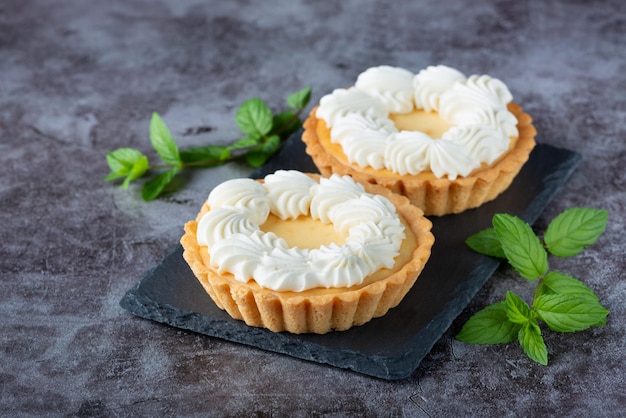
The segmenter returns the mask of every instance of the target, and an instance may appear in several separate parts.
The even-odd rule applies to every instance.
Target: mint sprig
[[[605,229],[608,218],[608,211],[589,208],[572,208],[563,212],[550,223],[542,240],[535,234],[530,226],[517,217],[506,214],[495,214],[492,220],[493,227],[481,231],[469,237],[466,242],[473,250],[479,253],[508,260],[509,264],[525,279],[536,284],[530,305],[515,293],[508,291],[505,300],[491,305],[474,314],[464,325],[456,338],[461,341],[476,344],[489,344],[508,343],[517,339],[524,352],[533,360],[543,365],[548,365],[548,351],[539,326],[542,322],[552,331],[564,333],[581,331],[591,327],[605,325],[609,311],[602,306],[597,295],[580,280],[558,271],[549,271],[548,253],[562,258],[576,255],[595,242]]]
[[[121,186],[126,189],[131,182],[143,177],[151,176],[143,185],[142,198],[147,201],[154,200],[165,192],[179,172],[186,169],[215,167],[240,158],[253,167],[259,167],[266,163],[279,149],[282,141],[300,128],[302,123],[300,116],[306,107],[311,97],[311,89],[307,87],[289,95],[286,100],[288,110],[273,114],[268,105],[260,99],[255,98],[245,101],[238,109],[235,116],[235,121],[242,134],[241,138],[228,145],[214,145],[180,148],[165,123],[157,112],[152,113],[149,132],[151,145],[161,160],[161,164],[150,164],[148,157],[137,149],[123,147],[107,153],[106,160],[110,170],[104,181],[123,179]]]

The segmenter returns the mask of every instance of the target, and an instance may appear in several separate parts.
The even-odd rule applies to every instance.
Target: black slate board
[[[303,359],[326,364],[389,380],[400,379],[410,376],[437,341],[497,268],[499,261],[473,252],[463,243],[468,236],[490,226],[493,214],[504,212],[516,215],[532,224],[537,218],[574,170],[581,158],[577,153],[539,143],[533,151],[528,161],[509,189],[492,202],[458,215],[431,218],[436,240],[428,263],[414,286],[401,303],[382,317],[350,330],[322,335],[308,334],[273,333],[265,329],[250,327],[232,318],[213,303],[182,258],[182,247],[178,245],[132,289],[120,301],[121,306],[137,316],[215,337]],[[318,172],[306,153],[298,132],[288,140],[279,154],[251,177],[260,178],[279,169],[297,169],[301,171]]]

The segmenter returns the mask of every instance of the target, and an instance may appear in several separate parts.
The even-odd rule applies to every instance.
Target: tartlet
[[[320,100],[320,104],[313,109],[304,124],[302,139],[310,156],[322,175],[327,176],[333,173],[351,176],[361,184],[377,184],[406,197],[428,215],[442,215],[459,213],[492,200],[507,189],[526,161],[535,145],[536,132],[530,116],[516,103],[503,83],[488,76],[471,76],[467,78],[456,70],[443,66],[429,67],[415,75],[401,68],[382,66],[371,68],[360,75],[355,86],[347,89],[337,89]],[[419,161],[416,155],[423,155]]]
[[[334,330],[339,331],[363,324],[374,318],[385,315],[390,309],[398,305],[414,284],[429,257],[434,238],[431,232],[431,222],[423,216],[423,212],[403,197],[377,185],[358,185],[350,177],[332,176],[329,180],[314,174],[305,174],[295,171],[280,171],[274,174],[290,177],[305,177],[316,184],[336,182],[319,201],[302,199],[298,192],[288,192],[289,196],[276,198],[277,202],[291,201],[291,207],[299,206],[298,210],[282,210],[271,204],[269,214],[264,215],[260,205],[245,197],[250,206],[256,206],[257,219],[252,221],[253,227],[240,219],[246,225],[216,238],[217,230],[228,230],[211,219],[222,216],[217,212],[225,208],[245,213],[246,209],[230,200],[223,206],[213,203],[221,199],[207,199],[196,218],[186,223],[181,241],[184,250],[183,255],[195,275],[216,305],[235,319],[244,321],[248,326],[263,327],[275,332],[308,333],[323,334]],[[340,213],[347,207],[363,207],[368,205],[353,205],[354,196],[343,198],[340,191],[344,183],[353,185],[364,191],[362,195],[392,210],[397,218],[396,223],[386,218],[378,222],[384,230],[375,230],[376,239],[368,239],[363,227],[378,229],[372,223],[357,219],[351,221],[352,213]],[[245,255],[246,245],[238,243],[226,243],[226,238],[235,237],[234,242],[246,234],[262,243],[272,242],[286,231],[291,231],[290,241],[297,240],[297,244],[269,244],[281,249],[264,250],[266,255]],[[370,254],[388,251],[390,241],[398,243],[390,265],[368,269],[363,266],[373,261],[367,257],[355,258],[359,248],[369,248]],[[312,254],[316,251],[319,259],[308,262],[313,266],[308,271],[298,270],[300,261],[267,261],[275,252],[286,258],[290,252]],[[329,234],[344,242],[323,242]],[[338,222],[344,230],[333,235],[328,228],[338,229]],[[333,283],[323,284],[327,275],[335,277]],[[341,263],[333,261],[350,252]],[[364,277],[352,277],[354,271],[363,273]],[[255,183],[266,185],[268,177]],[[317,247],[329,250],[320,257],[321,252]],[[279,278],[272,278],[272,267]],[[348,243],[347,234],[356,239]],[[341,269],[344,264],[348,266],[343,273]],[[387,240],[386,235],[395,237]],[[328,223],[333,216],[335,221]]]

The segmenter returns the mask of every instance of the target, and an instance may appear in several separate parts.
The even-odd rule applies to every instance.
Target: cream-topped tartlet
[[[307,151],[323,175],[334,173],[351,176],[362,184],[378,184],[406,196],[427,215],[441,215],[461,212],[492,200],[507,188],[528,158],[535,145],[535,131],[530,116],[523,112],[520,106],[512,102],[512,96],[504,83],[487,75],[465,76],[457,70],[444,66],[431,66],[415,74],[403,68],[381,66],[371,68],[359,75],[353,87],[335,90],[322,98],[305,122],[302,139],[307,144]]]
[[[211,193],[196,219],[187,223],[181,240],[184,250],[184,258],[215,303],[236,319],[244,320],[248,325],[263,327],[276,331],[325,333],[334,330],[344,330],[383,315],[399,303],[413,285],[429,257],[434,238],[430,231],[431,225],[421,210],[411,205],[407,199],[378,186],[357,184],[350,177],[334,175],[329,178],[293,171],[282,170],[267,176],[262,180],[236,179],[219,184]]]

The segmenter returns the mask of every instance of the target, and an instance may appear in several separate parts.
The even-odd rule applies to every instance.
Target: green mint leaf
[[[584,330],[593,326],[605,325],[606,318],[609,313],[598,301],[590,301],[588,298],[580,297],[576,294],[546,294],[537,297],[534,302],[534,308],[539,318],[546,323],[551,330],[559,332],[574,332]]]
[[[471,249],[481,254],[499,258],[507,258],[503,250],[497,235],[493,228],[488,228],[474,234],[467,238],[466,243]]]
[[[538,237],[535,234],[530,226],[519,218],[508,214],[496,214],[493,218],[493,226],[500,242],[505,255],[509,262],[520,275],[530,281],[536,280],[544,275],[548,271],[547,253]]]
[[[175,168],[168,170],[161,173],[145,183],[142,192],[142,196],[143,200],[148,201],[154,200],[162,193],[164,188],[170,183],[176,174],[178,170]]]
[[[534,318],[530,308],[526,302],[522,300],[519,296],[514,293],[510,291],[507,291],[505,302],[506,312],[507,317],[512,323],[519,324],[526,324]]]
[[[273,126],[272,133],[281,136],[281,138],[285,138],[298,130],[301,126],[301,122],[294,111],[285,111],[274,115],[273,120]]]
[[[568,275],[555,271],[551,271],[545,276],[543,281],[537,288],[536,295],[549,295],[554,294],[561,295],[565,294],[572,295],[576,295],[580,299],[584,299],[593,302],[599,302],[599,299],[592,289],[590,288],[581,281]]]
[[[263,138],[255,137],[247,137],[238,140],[232,144],[228,147],[230,150],[234,150],[248,148],[252,147],[258,144],[262,139]]]
[[[226,146],[218,145],[209,145],[211,146],[193,147],[186,148],[180,150],[180,157],[182,162],[193,167],[210,167],[222,164],[221,158],[220,157],[226,148]]]
[[[131,171],[137,161],[143,158],[147,158],[144,154],[137,150],[132,148],[120,148],[106,154],[106,160],[111,172],[105,179],[105,181],[113,180],[113,179],[127,176]]]
[[[540,364],[544,365],[548,365],[547,348],[543,339],[538,323],[534,320],[523,325],[519,331],[518,338],[520,345],[529,358]]]
[[[301,109],[305,107],[308,103],[310,99],[311,95],[311,90],[310,86],[300,90],[289,95],[286,100],[288,105],[294,109]]]
[[[261,100],[257,98],[253,98],[246,101],[240,106],[236,114],[235,119],[238,126],[242,132],[250,136],[261,137],[269,133],[272,128],[272,113],[268,106]]]
[[[104,181],[108,181],[124,177],[125,178],[122,184],[122,188],[127,189],[130,183],[130,182],[144,175],[149,167],[148,159],[144,154],[137,150],[130,148],[120,148],[107,154],[107,163],[112,172],[104,178]]]
[[[461,341],[474,344],[494,344],[511,342],[517,338],[520,326],[508,320],[506,307],[506,303],[503,301],[488,306],[476,313],[466,322],[456,338]]]
[[[138,159],[133,165],[130,172],[126,177],[122,184],[123,189],[127,189],[131,181],[143,176],[149,167],[148,158],[144,156]]]
[[[275,154],[278,149],[280,145],[280,138],[278,135],[274,135],[269,137],[267,141],[257,146],[249,151],[246,155],[246,159],[247,163],[253,167],[259,167],[263,165],[271,156]]]
[[[231,151],[230,147],[226,147],[220,155],[220,161],[223,163],[227,161],[231,158]]]
[[[576,255],[583,251],[584,248],[595,243],[600,235],[604,232],[608,218],[608,212],[605,210],[586,208],[570,208],[559,215],[550,223],[544,236],[544,240],[549,251],[553,254],[560,257],[566,257]]]
[[[150,126],[150,138],[152,146],[164,162],[177,168],[181,168],[181,161],[177,144],[175,142],[168,128],[157,112],[154,112],[151,119]]]
[[[256,146],[262,138],[252,137],[247,137],[239,140],[224,149],[220,155],[220,159],[223,163],[232,158],[236,158],[245,154],[252,148]]]

